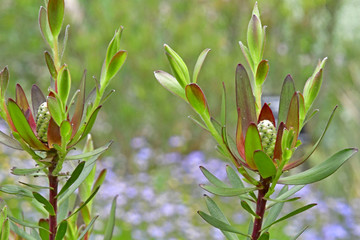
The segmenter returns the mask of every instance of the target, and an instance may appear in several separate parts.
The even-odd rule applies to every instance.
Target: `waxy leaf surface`
[[[291,76],[289,75],[287,75],[283,83],[280,97],[279,110],[278,119],[278,123],[279,125],[282,121],[283,122],[285,123],[287,118],[290,104],[292,98],[295,92],[295,87],[294,82]]]

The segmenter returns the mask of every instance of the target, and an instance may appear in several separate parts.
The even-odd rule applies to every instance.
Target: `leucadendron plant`
[[[0,187],[0,191],[7,194],[14,194],[30,201],[34,210],[38,209],[44,217],[36,221],[25,216],[21,219],[14,218],[5,205],[0,213],[1,239],[29,239],[56,240],[89,239],[92,227],[97,218],[92,211],[92,203],[94,198],[105,178],[106,170],[102,170],[97,177],[95,173],[96,161],[100,155],[109,148],[111,142],[95,150],[89,134],[94,124],[103,103],[113,91],[105,92],[111,79],[116,75],[126,59],[127,52],[120,49],[120,41],[122,33],[122,27],[118,28],[108,46],[99,81],[95,79],[95,86],[92,92],[86,97],[85,92],[85,70],[79,88],[70,96],[72,85],[70,67],[63,63],[63,56],[68,38],[69,25],[65,29],[61,43],[59,39],[62,28],[64,16],[64,0],[49,0],[46,7],[41,7],[39,13],[39,22],[41,34],[51,50],[45,52],[45,62],[49,71],[51,82],[45,94],[34,84],[31,89],[31,106],[22,88],[18,83],[16,87],[15,98],[6,98],[6,91],[9,80],[9,72],[7,66],[0,72],[0,115],[7,123],[11,132],[10,136],[0,132],[0,142],[12,148],[27,151],[34,161],[34,168],[28,169],[12,168],[11,173],[15,175],[28,176],[30,181],[32,176],[48,178],[48,183],[40,186],[21,182],[23,185],[5,185]],[[104,239],[111,240],[115,218],[115,197],[105,231]],[[75,155],[68,153],[76,148],[83,139],[87,140],[82,154]],[[62,168],[65,161],[68,166],[73,166],[73,171],[69,173]]]
[[[319,139],[308,153],[299,158],[293,157],[295,151],[302,143],[299,138],[299,134],[306,123],[316,114],[318,110],[312,110],[312,106],[320,90],[326,58],[319,62],[314,72],[307,81],[302,92],[295,90],[294,81],[290,75],[286,76],[281,89],[278,116],[276,120],[268,103],[261,103],[262,89],[269,70],[269,62],[263,59],[266,26],[262,26],[258,8],[256,3],[248,26],[247,37],[247,46],[239,41],[240,47],[251,71],[250,77],[242,64],[237,65],[235,75],[237,126],[233,134],[229,134],[226,119],[226,102],[225,87],[223,83],[223,91],[220,120],[218,121],[211,115],[205,95],[197,82],[198,75],[209,49],[204,50],[198,58],[191,78],[188,68],[180,56],[166,44],[165,53],[169,61],[173,75],[163,71],[155,71],[155,77],[164,87],[190,104],[198,115],[200,119],[191,118],[198,124],[212,135],[218,144],[217,149],[224,157],[235,165],[237,172],[230,165],[226,169],[230,185],[218,179],[204,167],[200,167],[202,172],[212,185],[199,185],[205,190],[213,194],[225,197],[239,197],[241,202],[238,206],[252,216],[248,232],[243,232],[231,224],[214,201],[207,195],[205,199],[209,214],[202,211],[198,212],[201,217],[211,225],[221,230],[228,240],[235,240],[242,236],[252,240],[265,240],[270,239],[271,227],[278,223],[314,207],[316,203],[306,205],[279,217],[283,206],[285,202],[297,200],[293,195],[307,184],[319,181],[331,175],[353,155],[358,151],[354,148],[343,149],[318,165],[296,174],[283,174],[307,161],[323,139],[337,107],[335,107]],[[275,188],[278,184],[283,186],[280,192],[275,193]],[[295,235],[294,240],[299,237],[303,231]],[[236,135],[234,140],[230,135]]]

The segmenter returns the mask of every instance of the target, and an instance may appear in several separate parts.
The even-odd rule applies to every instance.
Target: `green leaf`
[[[225,231],[239,234],[243,236],[250,237],[251,237],[250,235],[242,233],[234,227],[209,215],[201,211],[198,211],[198,214],[207,222],[211,225],[223,231]]]
[[[307,226],[303,228],[298,234],[294,236],[291,240],[297,240],[300,236],[301,234],[307,230],[308,226]]]
[[[41,229],[46,231],[48,229],[44,228],[43,228],[35,223],[33,223],[25,221],[15,218],[11,216],[8,216],[9,219],[13,222],[25,227],[33,228],[37,229]]]
[[[284,202],[281,202],[273,204],[274,205],[270,210],[267,215],[264,222],[263,221],[263,226],[265,226],[269,225],[276,220],[280,213],[284,205]],[[288,191],[288,186],[284,186],[280,191],[278,195],[279,196],[283,195],[284,194]],[[267,210],[269,208],[268,206]]]
[[[185,85],[190,83],[190,77],[189,72],[185,63],[179,55],[172,49],[166,44],[164,44],[165,51],[169,54],[170,57],[174,60],[176,64],[179,68],[181,72],[184,77],[183,81],[185,82]]]
[[[82,162],[78,165],[72,173],[70,177],[64,185],[56,197],[58,198],[74,183],[78,178],[82,172],[84,168],[85,164],[84,160],[83,162]]]
[[[50,235],[49,226],[49,221],[46,219],[40,219],[38,224],[41,228],[39,230],[39,234],[42,240],[48,240]],[[42,230],[45,229],[47,230]]]
[[[10,235],[10,225],[8,217],[0,226],[2,226],[1,229],[1,235],[0,240],[8,240]]]
[[[1,99],[5,99],[5,94],[8,86],[9,78],[9,73],[8,68],[6,65],[2,71],[1,69],[0,76],[0,91]]]
[[[90,230],[96,220],[99,216],[97,216],[99,215],[95,216],[87,226],[82,232],[81,235],[76,239],[78,240],[82,240],[87,232]]]
[[[4,222],[6,221],[7,217],[7,211],[8,213],[7,208],[7,206],[4,206],[0,212],[0,226],[4,226]],[[0,227],[0,233],[3,231]]]
[[[60,126],[63,120],[63,111],[61,106],[59,102],[58,103],[58,99],[54,97],[48,96],[47,99],[47,106],[52,118],[58,126]]]
[[[304,185],[316,182],[321,180],[331,175],[351,157],[355,154],[358,150],[354,148],[350,148],[339,151],[335,154],[320,164],[303,172],[290,176],[279,179],[279,183],[283,184],[292,185]]]
[[[88,206],[85,206],[80,210],[82,218],[86,226],[87,225],[88,225],[91,219],[91,214]]]
[[[121,26],[116,30],[114,36],[110,42],[108,46],[106,55],[105,64],[107,66],[109,65],[110,61],[115,54],[119,51],[120,47],[120,40],[122,35],[123,29],[123,27]]]
[[[285,202],[289,200],[286,200],[297,192],[301,190],[305,185],[299,185],[292,187],[289,191],[287,185],[286,185],[282,188],[285,189],[285,192],[282,190],[278,196],[274,199],[268,199],[268,201],[272,201],[273,203],[268,204],[267,208],[269,209],[277,203]],[[295,200],[300,199],[298,198],[292,198]],[[290,198],[289,201],[291,200]]]
[[[57,38],[61,30],[61,28],[64,16],[64,0],[49,0],[47,8],[48,13],[48,20],[49,24],[52,34],[55,39]]]
[[[256,169],[256,166],[254,160],[254,152],[257,150],[262,150],[262,146],[260,136],[256,125],[252,122],[249,126],[246,133],[245,142],[245,151],[246,161],[249,166],[253,169]]]
[[[31,188],[35,189],[35,190],[50,189],[51,189],[50,187],[46,186],[42,186],[31,184],[26,183],[19,181],[19,183]]]
[[[44,205],[43,206],[49,213],[49,215],[54,216],[55,216],[55,212],[53,207],[49,201],[40,194],[36,192],[33,192],[33,195],[36,200],[40,203]]]
[[[209,111],[206,98],[203,92],[199,86],[195,83],[191,83],[185,87],[185,91],[186,97],[191,106],[193,107],[195,111],[199,113],[200,115],[207,114],[205,115],[209,116]]]
[[[115,227],[116,213],[116,201],[118,196],[115,196],[112,202],[111,211],[110,209],[110,214],[106,227],[104,235],[104,239],[102,240],[111,240],[113,235],[114,225]]]
[[[295,92],[295,87],[294,82],[291,76],[292,75],[287,75],[283,83],[281,92],[279,105],[278,122],[278,127],[281,122],[284,122],[285,124],[288,114],[288,112],[291,100]]]
[[[248,42],[249,51],[256,66],[261,59],[263,57],[261,56],[263,44],[263,31],[260,19],[254,13],[251,18],[248,26],[247,37],[247,44]]]
[[[300,108],[299,99],[299,94],[296,92],[295,92],[291,100],[289,107],[288,114],[286,122],[286,128],[288,129],[292,128],[295,132],[295,135],[291,146],[293,147],[296,145],[297,139],[299,132],[300,123],[299,120],[299,106]]]
[[[96,169],[96,164],[94,164],[93,168],[89,174],[81,184],[78,189],[81,202],[82,201],[85,201],[91,194],[93,192],[91,191],[96,189],[96,187],[92,189],[91,187],[92,187],[95,177]],[[90,152],[94,150],[94,146],[91,135],[89,134],[86,140],[86,142],[83,148],[83,153],[85,153]],[[89,212],[91,213],[91,208],[92,210],[91,204],[90,202],[88,205]],[[87,162],[88,158],[89,157],[82,159]],[[90,222],[90,217],[89,220]]]
[[[9,99],[8,102],[8,110],[12,121],[14,125],[22,139],[32,147],[39,150],[48,150],[48,148],[36,137],[27,120],[18,105],[11,99]]]
[[[254,67],[254,63],[249,51],[247,47],[240,41],[239,40],[239,44],[242,52],[252,71],[253,72],[255,72]]]
[[[237,196],[253,191],[257,189],[256,187],[250,188],[228,188],[230,187],[224,188],[226,187],[210,186],[201,184],[200,187],[207,191],[216,195],[222,196],[226,197]]]
[[[66,220],[65,220],[60,223],[56,233],[55,240],[60,240],[64,239],[67,229],[68,224]]]
[[[96,188],[94,192],[90,195],[88,199],[86,199],[86,201],[81,204],[77,209],[73,211],[71,215],[68,217],[66,218],[68,219],[72,217],[72,216],[78,212],[84,207],[94,198],[98,191],[100,187],[99,187],[97,188]]]
[[[101,89],[106,88],[109,82],[117,73],[120,69],[124,63],[127,57],[127,52],[123,50],[120,50],[113,56],[106,70],[106,75],[103,81],[101,81]]]
[[[44,40],[48,43],[51,48],[53,48],[53,44],[54,38],[51,32],[51,31],[48,20],[47,14],[47,10],[43,7],[41,5],[39,12],[39,23],[40,31]]]
[[[265,226],[261,231],[263,231],[267,229],[273,225],[289,218],[296,215],[301,213],[317,205],[318,204],[309,204],[305,206],[297,209],[288,214],[281,218],[273,222],[269,225]]]
[[[255,217],[255,218],[260,219],[260,218],[254,211],[249,204],[245,201],[241,201],[241,205],[243,208],[245,210],[250,214]]]
[[[303,93],[305,102],[305,111],[307,112],[310,108],[315,100],[320,90],[322,83],[322,74],[323,70],[319,68],[318,72],[314,73],[313,76],[310,77],[305,84]]]
[[[65,109],[69,95],[71,87],[71,77],[70,72],[67,66],[65,64],[65,67],[60,70],[59,75],[57,81],[58,91],[59,97],[61,101],[64,110]]]
[[[38,173],[46,167],[40,167],[27,169],[23,169],[15,167],[14,166],[11,170],[11,172],[12,174],[20,176],[33,175]]]
[[[103,169],[99,174],[96,180],[93,185],[92,190],[93,191],[97,188],[101,186],[103,183],[105,179],[107,173],[107,169]]]
[[[238,174],[236,173],[232,167],[228,166],[226,166],[226,168],[227,176],[231,184],[234,188],[244,188],[244,185]]]
[[[19,144],[19,142],[2,132],[0,130],[0,143],[1,143],[11,148],[19,150],[23,150],[21,146],[21,144]]]
[[[255,80],[256,78],[255,84],[259,86],[263,85],[264,82],[267,76],[269,69],[269,67],[268,60],[262,60],[259,64],[257,68],[256,75]]]
[[[221,109],[221,121],[220,121],[222,126],[225,126],[226,124],[226,94],[225,83],[223,82],[222,94]]]
[[[219,207],[217,205],[211,198],[205,195],[205,199],[206,201],[207,207],[211,216],[225,223],[230,225],[230,223]],[[224,231],[222,231],[222,232],[228,240],[238,240],[238,238],[236,235],[236,234]]]
[[[254,161],[257,168],[260,174],[263,178],[266,178],[274,176],[276,174],[277,170],[272,160],[267,154],[262,151],[259,150],[254,152]]]
[[[205,167],[201,166],[200,165],[200,169],[204,175],[209,181],[209,182],[218,187],[222,187],[225,188],[229,187],[228,185],[223,182],[207,170]]]
[[[94,156],[98,156],[104,152],[111,146],[112,142],[111,140],[110,142],[105,145],[94,150],[89,152],[87,152],[80,154],[76,155],[72,155],[66,156],[66,160],[80,160],[86,158],[92,157]]]
[[[71,140],[72,132],[72,127],[70,122],[66,120],[62,122],[60,126],[60,132],[62,144],[63,147],[67,147],[66,146],[69,142]]]
[[[26,197],[33,198],[32,192],[20,186],[16,185],[4,185],[0,187],[0,191],[9,194],[16,195],[20,197]]]
[[[63,57],[67,46],[68,38],[68,37],[70,25],[68,24],[65,29],[65,31],[63,41],[62,49],[60,57],[60,61]]]
[[[242,133],[246,133],[248,126],[252,123],[256,123],[257,121],[256,113],[255,100],[253,93],[248,75],[243,65],[238,64],[236,71],[235,84],[236,82],[236,100],[237,108],[240,109],[240,115],[242,118]]]
[[[267,232],[263,233],[258,239],[259,240],[269,240],[270,238],[270,234]]]
[[[174,94],[182,98],[186,101],[185,91],[184,89],[179,83],[176,78],[169,74],[169,73],[162,71],[155,71],[154,73],[155,77],[161,85]]]
[[[45,59],[49,72],[52,77],[52,78],[57,79],[57,72],[56,67],[54,63],[53,59],[49,53],[50,52],[45,51],[44,56],[45,54]]]
[[[204,61],[207,55],[210,50],[210,49],[206,48],[208,49],[203,50],[203,51],[199,56],[196,63],[194,68],[192,82],[195,83],[197,82],[198,75],[202,67]]]
[[[26,231],[17,226],[15,223],[11,222],[10,223],[10,227],[13,232],[18,236],[23,238],[27,240],[37,240],[36,238],[27,233],[26,232]]]

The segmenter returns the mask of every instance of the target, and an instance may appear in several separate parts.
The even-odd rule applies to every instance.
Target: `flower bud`
[[[36,119],[36,128],[39,139],[44,142],[47,142],[47,134],[49,123],[51,116],[47,106],[47,102],[43,102],[39,107]]]
[[[274,151],[276,139],[276,129],[272,123],[271,121],[267,120],[262,120],[264,121],[260,121],[260,122],[257,126],[261,139],[263,149],[266,154],[272,159]]]

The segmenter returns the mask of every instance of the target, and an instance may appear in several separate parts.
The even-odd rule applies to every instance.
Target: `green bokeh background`
[[[110,139],[115,141],[110,154],[116,157],[121,153],[125,158],[133,153],[130,144],[132,138],[138,136],[145,137],[154,149],[168,149],[168,138],[174,135],[184,136],[187,144],[183,152],[200,149],[219,158],[213,147],[215,143],[206,132],[198,128],[187,116],[193,114],[189,106],[160,86],[153,76],[153,70],[170,70],[162,47],[165,42],[181,55],[192,71],[198,55],[204,48],[212,48],[199,76],[199,83],[207,95],[212,114],[218,117],[221,95],[221,81],[226,83],[228,94],[230,122],[235,125],[234,90],[234,76],[236,63],[245,63],[238,44],[239,40],[246,42],[246,28],[255,1],[235,0],[97,0],[70,0],[66,3],[65,24],[71,24],[68,47],[63,60],[69,65],[73,81],[78,83],[85,68],[88,74],[88,92],[93,84],[92,76],[99,77],[107,45],[117,27],[124,26],[122,47],[128,51],[128,60],[110,85],[116,92],[105,105],[93,131],[96,145],[100,146]],[[312,159],[302,167],[306,168],[323,160],[328,156],[345,147],[359,147],[360,97],[360,23],[358,14],[360,0],[291,0],[275,1],[259,1],[262,23],[268,26],[266,48],[264,56],[270,62],[270,71],[265,84],[264,95],[279,95],[282,81],[289,72],[293,76],[297,89],[302,91],[304,83],[311,74],[319,59],[327,56],[323,86],[315,105],[322,110],[308,126],[309,142],[316,142],[335,104],[340,106],[325,139]],[[28,90],[35,82],[45,91],[50,77],[45,66],[43,51],[48,50],[40,34],[36,19],[42,0],[0,0],[0,67],[9,66],[11,78],[8,96],[13,96],[15,84],[19,82]],[[359,157],[355,156],[339,172],[317,186],[329,195],[351,197],[360,197]],[[132,169],[122,166],[132,164],[124,160],[119,160],[122,169]]]

